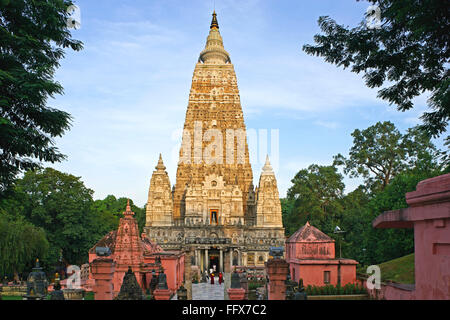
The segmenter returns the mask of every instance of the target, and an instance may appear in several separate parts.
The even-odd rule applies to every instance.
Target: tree
[[[446,150],[441,152],[441,156],[442,166],[444,168],[443,173],[449,173],[450,171],[450,136],[449,136],[445,139],[444,144],[444,145],[447,149]]]
[[[92,223],[92,216],[90,210],[92,203],[93,190],[86,188],[80,178],[69,174],[63,173],[51,168],[46,169],[26,172],[23,179],[17,181],[17,191],[23,197],[24,210],[23,214],[28,221],[45,230],[50,247],[47,264],[55,264],[59,260],[61,252],[64,260],[72,264],[80,264],[86,261],[88,251],[96,241],[98,226]]]
[[[362,236],[367,229],[372,228],[371,223],[371,217],[367,214],[368,210],[367,207],[371,197],[370,193],[365,186],[360,186],[345,196],[340,200],[342,208],[342,214],[338,225],[346,232],[342,234],[342,247],[343,257],[355,259],[361,263],[359,264],[364,264],[369,260],[362,242]]]
[[[289,209],[286,205],[293,207],[285,218],[288,235],[294,232],[307,221],[314,225],[325,232],[332,232],[336,224],[336,221],[343,210],[337,200],[343,196],[343,191],[345,186],[343,182],[343,176],[337,172],[337,168],[333,166],[321,166],[314,164],[305,169],[300,170],[291,181],[293,184],[289,189],[287,195],[287,200],[283,201],[283,210]]]
[[[351,67],[351,71],[357,73],[364,72],[364,81],[369,88],[381,87],[386,83],[391,86],[381,88],[378,92],[378,97],[396,105],[399,111],[404,111],[413,108],[413,99],[425,92],[430,92],[428,104],[432,111],[422,114],[423,128],[434,136],[438,136],[445,131],[450,117],[450,73],[448,68],[449,58],[448,44],[450,43],[450,7],[446,1],[438,0],[405,0],[401,1],[391,0],[368,0],[381,8],[381,23],[380,28],[368,28],[363,20],[357,27],[350,29],[338,24],[327,16],[321,16],[318,21],[323,34],[317,34],[314,38],[316,45],[304,45],[303,50],[309,54],[324,57],[325,61],[346,68]]]
[[[97,241],[107,233],[113,230],[117,229],[120,218],[124,216],[121,214],[125,211],[127,202],[128,199],[124,197],[118,198],[112,195],[108,195],[105,199],[101,200],[95,200],[91,208],[92,213],[97,222],[93,222],[97,227],[99,237]],[[132,200],[130,198],[130,205],[133,212],[135,212],[135,216],[134,216],[138,223],[140,232],[142,232],[145,224],[145,209],[135,206]]]
[[[292,227],[291,214],[294,208],[295,200],[296,199],[284,198],[280,198],[281,205],[282,211],[282,216],[283,226],[285,227],[285,231],[286,235],[291,235],[297,230],[293,228]]]
[[[386,211],[400,209],[408,207],[405,196],[407,192],[414,191],[418,183],[423,180],[429,178],[439,175],[440,171],[419,172],[416,170],[408,170],[396,176],[384,190],[376,194],[370,201],[367,206],[367,210],[363,211],[359,218],[366,223],[368,227],[360,233],[360,246],[366,249],[365,256],[367,264],[377,264],[383,262],[409,254],[414,251],[414,233],[413,229],[373,229],[372,222],[377,216]]]
[[[334,165],[344,167],[344,173],[354,177],[363,176],[366,180],[366,184],[373,186],[381,185],[381,190],[389,184],[390,180],[403,170],[410,168],[421,168],[423,171],[438,167],[437,161],[440,155],[431,141],[429,135],[417,127],[408,129],[405,135],[402,135],[392,122],[386,121],[384,122],[379,122],[362,131],[357,129],[351,134],[353,137],[353,145],[350,150],[348,159],[340,154],[334,156]]]
[[[45,258],[48,251],[49,245],[44,230],[35,226],[21,218],[14,220],[8,219],[6,215],[0,214],[0,277],[15,275],[16,281],[19,273],[30,270],[36,258]]]
[[[0,5],[0,187],[0,193],[8,188],[18,173],[25,170],[40,168],[40,161],[55,162],[61,161],[64,157],[54,145],[54,138],[62,135],[70,126],[71,117],[68,113],[48,106],[47,102],[48,98],[63,93],[63,87],[57,82],[53,80],[55,70],[59,65],[59,60],[65,56],[64,48],[70,48],[77,51],[82,50],[82,42],[72,39],[66,23],[68,16],[67,9],[73,2],[65,0],[1,0]]]

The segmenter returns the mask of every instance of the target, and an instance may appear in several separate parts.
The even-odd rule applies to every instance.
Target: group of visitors
[[[215,271],[211,269],[209,273],[205,270],[206,278],[210,280],[210,282],[212,285],[215,284],[215,276],[218,276],[218,281],[219,285],[223,283],[223,276],[222,272],[220,272],[216,273]]]

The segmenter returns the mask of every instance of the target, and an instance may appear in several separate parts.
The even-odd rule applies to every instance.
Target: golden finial
[[[215,29],[219,29],[219,27],[217,19],[217,13],[216,15],[215,11],[214,9],[212,16],[213,16],[211,24],[210,29],[217,28]]]

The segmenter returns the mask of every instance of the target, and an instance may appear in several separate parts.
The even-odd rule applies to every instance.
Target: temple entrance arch
[[[209,261],[208,271],[211,269],[215,269],[215,273],[223,271],[221,269],[219,255],[219,250],[215,249],[210,249],[209,252],[208,262]]]

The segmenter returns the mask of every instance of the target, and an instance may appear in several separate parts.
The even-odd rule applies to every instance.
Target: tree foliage
[[[355,259],[364,265],[376,264],[412,253],[414,249],[413,229],[373,229],[372,222],[377,216],[386,211],[407,208],[405,194],[414,190],[420,181],[448,172],[448,153],[437,150],[430,140],[430,136],[417,127],[408,129],[406,133],[402,135],[391,122],[380,122],[362,131],[357,129],[352,133],[354,140],[348,160],[339,154],[335,157],[333,166],[312,165],[299,171],[292,180],[292,185],[288,191],[287,198],[281,201],[284,227],[288,236],[292,234],[308,221],[313,225],[336,240],[336,246],[342,245],[343,257]],[[366,178],[366,182],[347,194],[344,194],[343,176],[338,173],[335,165],[344,165],[344,173],[350,173],[351,177],[362,176]],[[336,225],[345,231],[339,238],[333,232]]]
[[[367,264],[376,264],[406,255],[414,252],[414,233],[413,229],[376,229],[372,227],[372,222],[377,216],[386,211],[399,209],[408,207],[405,196],[407,192],[415,191],[418,183],[423,180],[440,174],[440,171],[417,172],[419,171],[405,171],[394,178],[388,186],[383,190],[375,195],[367,205],[367,209],[360,214],[357,218],[369,225],[355,238],[359,238],[359,246],[358,250],[366,249],[365,252],[355,252],[355,257],[362,257],[363,254]]]
[[[356,27],[351,29],[339,24],[328,16],[321,16],[318,21],[322,34],[315,35],[314,40],[317,45],[304,45],[303,50],[309,54],[324,57],[325,61],[346,68],[350,67],[352,72],[358,73],[363,72],[366,85],[371,88],[383,87],[378,91],[378,97],[397,106],[398,110],[403,111],[413,108],[413,99],[425,92],[430,92],[428,103],[431,111],[422,114],[423,127],[434,136],[445,132],[450,118],[450,72],[448,68],[450,53],[448,46],[450,42],[450,7],[447,1],[439,0],[368,0],[381,8],[381,28],[368,28],[364,20]]]
[[[48,251],[33,253],[31,244],[22,241],[17,246],[30,253],[32,263],[36,257],[40,258],[45,269],[51,270],[61,263],[79,265],[86,262],[88,258],[88,250],[98,241],[109,232],[117,229],[119,220],[123,215],[128,199],[124,197],[117,198],[111,194],[102,200],[92,200],[93,191],[85,186],[80,177],[60,172],[51,168],[26,172],[23,178],[16,181],[15,189],[8,190],[8,196],[0,199],[0,217],[8,221],[19,221],[28,227],[43,231],[45,241],[48,241]],[[135,206],[130,198],[130,203],[142,233],[145,222],[145,209]],[[14,240],[8,240],[10,245],[21,239],[18,234]],[[29,271],[28,266],[24,269],[18,268],[18,272]],[[12,238],[5,234],[1,241]],[[2,251],[6,248],[2,246]]]
[[[86,188],[80,178],[72,175],[63,173],[51,168],[26,172],[23,178],[17,182],[17,191],[23,198],[25,218],[35,225],[41,227],[45,230],[50,243],[49,262],[55,263],[59,258],[62,250],[63,259],[74,264],[79,264],[86,261],[86,254],[92,243],[96,232],[96,226],[92,224],[92,217],[90,210],[93,200],[93,190]]]
[[[56,162],[61,161],[64,157],[54,145],[54,138],[62,135],[70,126],[70,114],[47,105],[48,98],[63,93],[63,87],[53,79],[55,71],[64,55],[64,48],[70,48],[77,51],[83,49],[80,41],[72,39],[66,24],[67,14],[66,10],[73,2],[64,0],[1,0],[0,5],[0,187],[0,192],[5,190],[11,183],[19,172],[41,167],[39,161]]]
[[[339,154],[334,157],[334,165],[344,167],[344,173],[354,177],[361,176],[365,178],[367,185],[381,185],[381,189],[387,186],[392,178],[404,170],[414,168],[419,168],[423,171],[438,167],[437,161],[440,155],[436,148],[431,141],[431,137],[422,130],[416,127],[408,129],[406,134],[401,134],[394,124],[388,121],[380,122],[363,130],[356,129],[351,135],[353,136],[353,145],[350,150],[348,159]]]
[[[47,240],[46,235],[43,229],[34,226],[30,223],[20,218],[16,220],[9,220],[5,214],[0,214],[0,277],[8,276],[9,279],[11,276],[25,271],[29,271],[33,264],[36,258],[45,258],[49,248],[49,244]]]
[[[98,223],[94,223],[99,227],[99,234],[104,235],[110,231],[117,229],[120,218],[123,217],[123,213],[126,208],[128,198],[123,197],[117,198],[112,195],[108,195],[105,199],[101,200],[95,200],[91,208],[91,210],[94,216],[98,221]],[[139,227],[140,232],[143,232],[143,228],[145,225],[145,209],[135,206],[132,200],[130,198],[130,205],[132,210],[135,214],[134,218],[137,220]]]
[[[302,225],[308,221],[312,224],[320,225],[324,227],[326,231],[331,231],[334,227],[333,225],[336,213],[341,211],[340,205],[336,200],[342,198],[344,189],[343,176],[337,172],[337,168],[332,166],[326,166],[312,165],[305,169],[300,170],[291,181],[293,185],[288,189],[287,198],[283,202],[291,206],[290,212],[285,214],[284,221],[284,225],[287,226],[289,235],[296,231]]]

